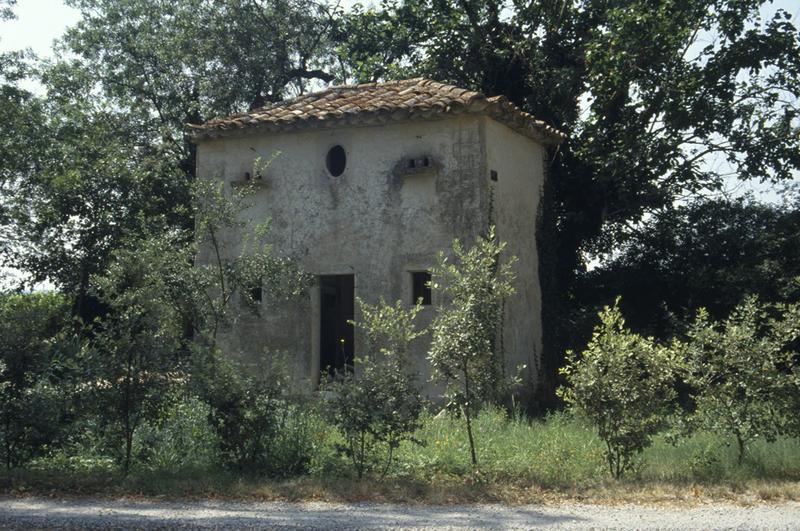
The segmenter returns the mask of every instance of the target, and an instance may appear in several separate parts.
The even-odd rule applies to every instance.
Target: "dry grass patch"
[[[493,504],[518,505],[550,505],[564,503],[581,503],[606,505],[633,504],[688,506],[723,502],[744,505],[767,503],[800,502],[800,481],[769,482],[757,480],[740,483],[716,485],[621,481],[607,480],[593,487],[548,488],[521,482],[502,482],[486,481],[477,474],[473,476],[441,478],[430,481],[392,478],[388,479],[318,478],[308,476],[284,480],[255,479],[222,472],[188,475],[140,474],[124,479],[115,475],[58,476],[26,472],[0,474],[0,494],[14,496],[134,498],[152,500],[179,500],[220,499],[224,500],[351,503],[364,502],[438,505]]]

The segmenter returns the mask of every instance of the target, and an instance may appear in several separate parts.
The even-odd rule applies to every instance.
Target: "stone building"
[[[425,288],[438,252],[449,249],[455,237],[468,244],[492,222],[516,258],[516,293],[505,304],[502,343],[508,366],[526,365],[525,378],[535,382],[541,349],[541,305],[536,242],[537,214],[550,147],[562,142],[564,135],[499,97],[493,97],[424,79],[334,87],[240,115],[212,120],[191,130],[197,149],[197,173],[200,178],[222,179],[232,187],[251,179],[257,186],[249,219],[271,218],[275,252],[298,259],[302,268],[317,279],[305,300],[276,304],[265,301],[259,311],[247,313],[223,339],[227,350],[246,361],[262,354],[264,347],[288,352],[296,363],[297,382],[309,390],[318,384],[321,369],[344,366],[359,352],[359,335],[348,323],[354,316],[354,296],[374,303],[381,295],[389,302],[400,299],[410,305],[420,296],[426,304],[419,321],[427,325],[440,301]],[[419,373],[427,379],[426,338],[414,346]],[[261,175],[252,174],[255,157],[272,161]]]

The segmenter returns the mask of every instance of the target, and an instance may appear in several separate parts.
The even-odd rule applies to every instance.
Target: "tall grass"
[[[377,494],[405,484],[411,499],[438,500],[433,493],[443,484],[470,500],[470,494],[507,489],[535,488],[544,491],[597,491],[610,485],[639,487],[701,485],[738,489],[800,482],[800,440],[783,438],[771,443],[762,440],[753,444],[742,466],[738,465],[734,442],[704,432],[671,443],[664,435],[656,438],[653,445],[640,455],[635,473],[618,482],[610,480],[604,458],[604,445],[588,422],[565,413],[556,413],[537,420],[492,409],[483,410],[475,420],[474,429],[478,454],[478,467],[472,467],[464,421],[444,413],[424,416],[423,426],[414,436],[422,445],[405,442],[394,452],[394,462],[385,478],[377,470],[363,482],[356,482],[350,461],[335,449],[343,440],[332,426],[307,409],[295,408],[285,420],[286,437],[279,437],[270,452],[291,467],[279,479],[226,470],[216,460],[215,437],[203,421],[206,412],[197,403],[188,408],[177,407],[163,424],[142,430],[141,447],[132,475],[123,479],[107,457],[98,454],[96,447],[62,449],[24,469],[0,472],[0,491],[13,492],[58,490],[79,493],[193,496],[249,496],[263,494],[279,481],[279,497],[344,499],[348,495],[380,499],[408,499]],[[800,498],[800,487],[790,487],[790,497]],[[474,499],[503,500],[509,498],[475,495]],[[286,484],[294,494],[288,496]]]
[[[563,414],[555,414],[541,420],[529,420],[521,416],[507,417],[505,413],[497,410],[484,410],[475,420],[475,436],[478,455],[478,471],[488,481],[510,481],[534,483],[545,488],[571,486],[595,482],[603,474],[602,448],[599,440],[583,423]],[[416,436],[426,444],[422,447],[406,446],[398,453],[396,473],[428,480],[445,475],[466,475],[474,472],[469,460],[468,443],[462,420],[445,415],[425,419],[424,427]]]
[[[565,413],[556,413],[539,420],[530,420],[520,416],[509,417],[500,410],[485,410],[477,417],[475,430],[479,462],[478,472],[491,481],[509,481],[530,483],[545,488],[574,488],[598,486],[608,481],[608,472],[604,457],[604,445],[592,427],[584,420]],[[698,433],[671,443],[666,436],[660,436],[638,458],[636,472],[627,480],[678,484],[695,483],[734,483],[752,480],[777,480],[800,481],[800,439],[781,438],[774,442],[759,441],[753,444],[742,466],[738,465],[734,441],[706,433]],[[397,474],[430,480],[439,475],[463,475],[472,473],[463,421],[447,416],[427,417],[423,429],[416,436],[427,444],[420,448],[407,445],[398,454]]]

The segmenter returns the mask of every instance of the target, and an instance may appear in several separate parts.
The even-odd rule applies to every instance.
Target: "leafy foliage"
[[[285,462],[276,459],[276,452],[283,422],[290,409],[290,405],[286,401],[289,374],[278,356],[267,353],[264,363],[256,367],[248,367],[246,372],[225,359],[217,359],[214,365],[215,377],[208,379],[202,393],[211,406],[208,419],[218,437],[220,453],[223,464],[251,473],[290,474],[302,471],[308,456],[301,454],[302,460],[290,459],[292,466],[286,469]]]
[[[195,220],[195,231],[184,235],[185,256],[196,259],[196,263],[182,262],[182,271],[179,277],[173,277],[176,289],[172,295],[182,299],[198,340],[202,340],[211,348],[215,347],[218,331],[236,319],[237,307],[231,303],[236,293],[249,297],[253,286],[265,288],[265,292],[275,298],[291,298],[304,293],[310,278],[301,272],[290,257],[276,256],[267,240],[269,220],[249,220],[247,213],[254,188],[242,187],[229,194],[224,191],[224,183],[214,180],[200,180],[193,187],[193,197],[191,202],[192,216]]]
[[[63,296],[53,293],[33,294],[0,294],[0,438],[2,442],[0,453],[7,468],[24,463],[36,455],[58,433],[60,421],[60,399],[53,387],[55,375],[52,369],[52,361],[58,354],[54,344],[59,332],[68,322],[68,307]]]
[[[155,470],[167,470],[208,469],[218,464],[218,456],[219,442],[216,434],[208,422],[209,405],[196,397],[189,395],[185,386],[179,386],[174,390],[177,397],[172,399],[159,418],[143,423],[135,434],[133,447],[136,460]]]
[[[401,301],[389,306],[382,298],[377,305],[371,305],[357,298],[360,319],[355,324],[364,331],[367,355],[355,360],[355,372],[337,374],[330,382],[323,384],[324,393],[331,396],[324,401],[325,416],[342,433],[346,444],[338,448],[350,458],[359,478],[371,467],[378,449],[385,448],[387,453],[383,472],[384,476],[391,465],[394,452],[404,440],[416,441],[412,435],[420,426],[420,416],[423,406],[417,375],[409,369],[408,347],[413,340],[425,333],[416,329],[414,320],[423,307],[419,304],[406,309]]]
[[[158,418],[172,387],[183,379],[177,354],[182,336],[181,323],[173,308],[163,303],[162,294],[168,290],[160,273],[167,266],[163,261],[171,259],[170,254],[163,252],[162,241],[137,242],[136,247],[117,251],[114,262],[103,277],[96,280],[99,300],[109,309],[107,315],[96,323],[93,337],[87,345],[86,362],[90,372],[88,384],[92,389],[100,418],[108,424],[107,436],[112,440],[124,472],[129,473],[132,457],[132,446],[136,430],[146,421]]]
[[[759,304],[755,297],[748,297],[725,321],[718,323],[711,320],[707,312],[701,309],[688,333],[689,343],[685,346],[689,362],[688,382],[695,388],[696,409],[690,420],[703,429],[722,435],[734,437],[737,443],[738,460],[741,464],[748,446],[754,441],[761,438],[772,441],[784,430],[787,422],[795,422],[796,410],[792,409],[798,395],[796,381],[798,358],[790,347],[800,339],[800,310],[797,306],[777,308]],[[777,311],[778,317],[769,316]]]
[[[183,217],[174,207],[187,202],[187,182],[159,147],[147,143],[139,124],[126,113],[92,96],[91,80],[68,65],[59,64],[48,70],[45,80],[49,90],[48,98],[40,100],[31,96],[10,105],[18,119],[20,137],[9,145],[14,166],[3,165],[4,187],[2,201],[8,215],[2,220],[5,230],[12,236],[3,250],[3,262],[26,273],[28,284],[47,280],[76,298],[74,313],[89,321],[99,314],[89,293],[91,276],[98,274],[110,263],[113,251],[127,239],[146,230],[155,230],[164,224],[180,225]]]
[[[627,330],[619,308],[617,303],[599,313],[600,321],[585,351],[579,356],[568,352],[569,362],[561,371],[569,387],[560,388],[560,394],[570,406],[588,418],[596,427],[600,437],[606,444],[605,456],[612,476],[618,478],[635,467],[634,457],[650,445],[654,435],[667,426],[667,419],[675,397],[674,385],[676,376],[677,363],[672,350],[655,343],[652,338],[644,338]]]
[[[761,300],[792,303],[800,300],[800,263],[795,258],[795,249],[800,247],[800,197],[789,194],[784,204],[766,204],[750,198],[697,200],[667,209],[655,215],[636,230],[636,234],[613,257],[585,275],[579,283],[579,304],[586,309],[598,306],[616,294],[622,295],[621,306],[632,329],[665,338],[684,332],[683,328],[701,306],[706,308],[711,318],[720,319],[728,316],[747,295],[757,295]]]
[[[431,326],[432,342],[429,353],[432,370],[432,380],[445,385],[447,398],[464,416],[469,438],[472,464],[478,464],[471,424],[471,420],[483,402],[499,404],[510,389],[503,353],[499,350],[498,339],[502,331],[502,316],[503,300],[514,292],[512,268],[515,258],[501,259],[506,244],[496,239],[494,227],[490,227],[486,237],[479,237],[473,247],[465,249],[457,239],[453,244],[453,261],[441,253],[437,265],[432,272],[432,290],[440,292],[446,304],[438,307],[436,316]]]
[[[330,19],[326,6],[308,0],[266,1],[188,0],[168,2],[153,0],[73,0],[68,3],[79,10],[84,17],[60,42],[56,59],[29,69],[20,53],[1,55],[0,115],[13,133],[0,147],[0,234],[10,238],[0,246],[4,264],[25,272],[27,284],[48,280],[76,298],[75,313],[88,321],[103,312],[91,297],[90,279],[109,265],[114,249],[133,236],[145,237],[174,227],[193,228],[190,184],[194,179],[194,148],[186,134],[185,123],[200,123],[214,116],[254,108],[305,89],[311,80],[331,81],[332,76],[324,70]],[[38,78],[47,91],[47,98],[38,98],[18,88],[16,83],[25,76]]]

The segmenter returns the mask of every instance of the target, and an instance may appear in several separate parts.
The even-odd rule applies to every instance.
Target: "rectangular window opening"
[[[263,294],[261,286],[257,286],[249,289],[248,294],[251,301],[255,303],[261,303]]]
[[[417,271],[411,272],[412,280],[412,303],[415,304],[420,300],[422,305],[431,305],[431,289],[430,285],[431,279],[431,273],[427,271]]]

